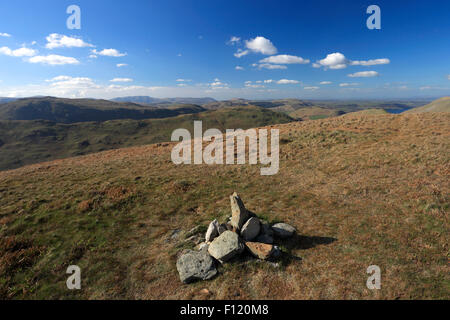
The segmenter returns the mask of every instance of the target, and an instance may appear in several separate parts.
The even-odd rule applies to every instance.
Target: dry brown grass
[[[24,266],[7,262],[19,259],[2,254],[0,278],[0,296],[8,298],[50,298],[207,299],[405,299],[434,298],[449,299],[449,172],[450,114],[431,114],[403,115],[348,115],[336,118],[279,125],[282,140],[279,175],[264,177],[259,175],[259,166],[174,166],[170,159],[172,144],[147,146],[103,152],[91,155],[29,166],[14,171],[0,172],[0,237],[39,247],[39,255],[25,251],[20,254],[28,257]],[[271,221],[285,221],[297,227],[300,236],[280,244],[285,252],[280,268],[250,260],[238,261],[220,268],[221,274],[211,281],[185,285],[179,281],[175,266],[179,245],[169,237],[175,229],[187,230],[199,224],[206,224],[214,217],[224,218],[230,214],[228,195],[237,190],[249,209]],[[72,262],[82,267],[83,291],[73,293],[65,289],[65,269]],[[382,291],[371,291],[366,288],[366,268],[374,263],[382,269]],[[205,287],[211,292],[207,295],[200,293]]]

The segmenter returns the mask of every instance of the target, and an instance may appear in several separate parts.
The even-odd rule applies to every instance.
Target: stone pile
[[[246,250],[255,257],[262,260],[272,260],[277,258],[281,255],[281,251],[274,243],[274,238],[285,239],[293,236],[296,231],[294,227],[284,223],[279,223],[272,226],[260,219],[254,214],[247,210],[238,194],[234,193],[230,198],[232,215],[227,223],[220,224],[217,220],[212,221],[207,230],[205,237],[205,241],[198,246],[198,251],[189,250],[180,255],[177,261],[177,268],[182,282],[189,283],[198,280],[208,280],[212,278],[217,274],[216,261],[222,264],[227,262],[243,253]]]

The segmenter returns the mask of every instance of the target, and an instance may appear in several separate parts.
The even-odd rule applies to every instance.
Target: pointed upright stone
[[[231,207],[232,213],[231,224],[234,229],[239,232],[243,226],[249,218],[250,217],[241,199],[237,193],[235,192],[231,197],[230,195]]]

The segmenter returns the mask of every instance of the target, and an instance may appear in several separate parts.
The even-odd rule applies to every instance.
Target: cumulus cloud
[[[180,78],[175,81],[177,82],[190,82],[193,80],[188,79],[184,79]]]
[[[258,67],[260,69],[264,69],[275,70],[279,69],[280,70],[284,70],[288,68],[284,65],[280,65],[272,64],[262,63],[264,64],[254,64],[251,66]]]
[[[379,75],[379,73],[375,71],[364,71],[362,72],[357,72],[352,74],[348,74],[348,77],[375,77]]]
[[[389,64],[390,62],[390,60],[385,58],[383,59],[378,59],[363,61],[351,61],[350,64],[353,65],[369,66],[378,65]]]
[[[235,69],[236,70],[244,70],[244,68],[240,66],[236,66]]]
[[[122,63],[118,64],[115,65],[119,68],[123,67],[128,66],[128,64]]]
[[[311,86],[307,87],[304,87],[304,90],[312,90],[312,91],[320,89],[320,87],[316,86]]]
[[[220,79],[216,78],[215,78],[213,82],[209,84],[210,88],[215,90],[220,89],[227,89],[229,88],[227,83],[222,82]]]
[[[234,45],[240,43],[241,39],[240,37],[232,36],[228,42],[226,43],[229,45]]]
[[[11,35],[7,33],[0,33],[0,37],[9,37],[7,38],[11,37]]]
[[[297,84],[300,82],[296,80],[280,79],[282,80],[277,81],[277,84]]]
[[[96,49],[92,50],[92,53],[96,55],[106,56],[111,57],[122,57],[127,55],[127,53],[120,53],[118,50],[114,49],[110,48],[112,49],[104,49],[101,51],[97,51]]]
[[[358,85],[358,83],[342,83],[338,85],[341,87],[345,87],[354,86]]]
[[[79,64],[79,61],[73,57],[69,57],[57,55],[49,55],[45,56],[35,56],[31,58],[28,59],[28,62],[33,63],[38,63],[50,65],[70,65]]]
[[[111,82],[133,82],[133,79],[129,78],[115,78],[111,80],[109,81]]]
[[[348,59],[340,52],[335,52],[337,53],[332,53],[327,55],[324,59],[317,61],[313,65],[314,68],[319,68],[323,67],[325,69],[343,69],[351,65],[371,66],[376,65],[385,64],[389,64],[390,60],[385,58],[383,59],[377,59],[364,61],[364,60],[357,61],[353,61]]]
[[[0,54],[1,54],[14,57],[29,57],[33,56],[37,54],[37,52],[36,50],[24,47],[17,49],[13,50],[7,47],[0,47]]]
[[[94,46],[90,44],[83,41],[82,39],[59,34],[55,33],[53,33],[46,37],[47,42],[46,47],[48,49],[52,49],[64,47],[69,48],[75,47],[77,48],[88,47],[92,47]]]
[[[245,41],[246,47],[248,49],[252,51],[252,52],[259,53],[266,55],[273,55],[277,53],[277,49],[270,40],[265,38],[261,36],[257,36],[259,37]]]
[[[248,50],[237,49],[239,50],[233,55],[237,58],[241,58],[241,57],[246,55],[250,53],[249,52]]]
[[[275,81],[271,79],[267,79],[269,80],[264,80],[264,83],[269,84],[269,83],[273,83]]]
[[[290,55],[274,55],[276,56],[271,56],[260,60],[260,63],[279,64],[307,64],[311,61],[307,59],[304,59],[301,57]]]
[[[328,85],[333,83],[330,81],[323,81],[319,83],[322,85]]]

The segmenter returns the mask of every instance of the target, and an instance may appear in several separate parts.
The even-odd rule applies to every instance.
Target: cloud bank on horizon
[[[13,97],[48,95],[73,98],[78,97],[107,98],[132,95],[148,95],[157,97],[206,96],[222,99],[238,97],[247,98],[346,98],[442,96],[450,94],[450,63],[448,59],[450,44],[446,39],[450,25],[447,19],[437,19],[450,5],[442,3],[443,8],[425,4],[410,7],[415,13],[424,12],[423,21],[416,21],[417,26],[402,30],[401,26],[414,12],[406,14],[403,6],[380,0],[384,12],[396,13],[396,19],[384,18],[382,30],[368,30],[363,23],[367,17],[358,4],[339,6],[334,2],[329,2],[333,15],[319,16],[320,8],[298,12],[293,9],[298,3],[281,1],[293,7],[281,11],[283,15],[271,10],[272,3],[251,16],[252,6],[232,0],[226,4],[213,4],[201,1],[202,6],[196,7],[195,16],[205,18],[205,24],[215,27],[210,28],[184,23],[192,17],[183,10],[187,5],[177,1],[157,2],[150,12],[144,10],[148,4],[140,4],[147,17],[141,20],[143,13],[112,4],[106,7],[82,0],[78,2],[82,12],[90,12],[80,30],[68,30],[62,22],[67,18],[66,12],[50,0],[31,5],[30,12],[23,11],[17,3],[0,3],[0,10],[10,13],[0,25],[0,96]],[[32,11],[41,13],[28,25],[19,23]],[[230,23],[227,17],[245,18],[253,23]],[[424,47],[425,42],[432,44],[433,51],[415,50],[419,46]],[[411,32],[415,28],[419,28],[426,38]],[[121,21],[108,29],[108,20]],[[358,78],[358,82],[347,82],[348,78]],[[232,10],[234,5],[240,8],[239,14]],[[175,2],[180,10],[171,10]]]

